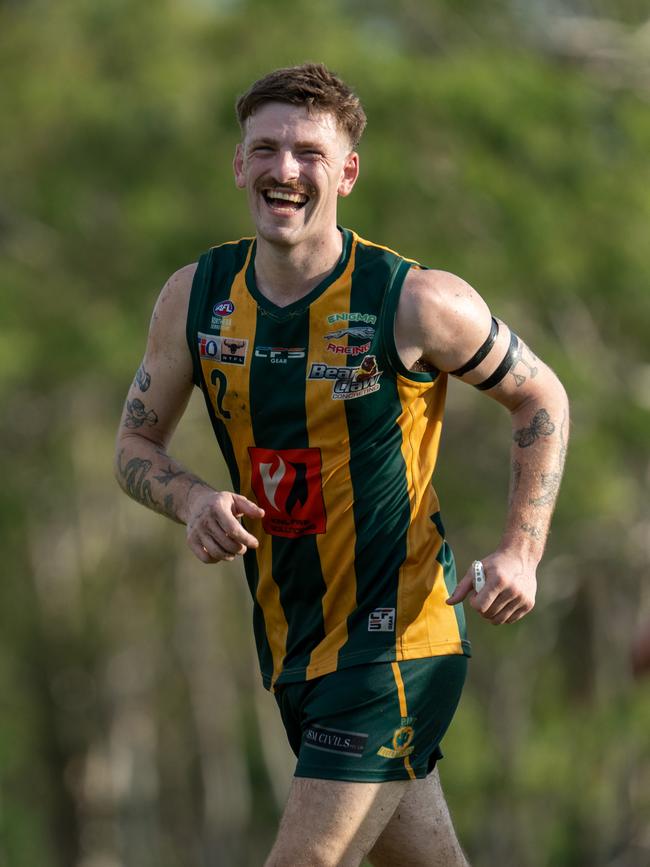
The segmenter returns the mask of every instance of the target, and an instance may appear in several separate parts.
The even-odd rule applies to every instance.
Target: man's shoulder
[[[472,302],[476,296],[475,290],[462,278],[450,272],[436,269],[425,269],[418,267],[412,267],[405,278],[401,301],[407,306],[417,308],[424,305],[431,310],[438,312],[451,311]]]
[[[453,273],[441,270],[427,270],[411,269],[406,277],[400,297],[397,314],[396,333],[399,345],[417,347],[421,357],[441,370],[454,370],[463,364],[489,332],[490,312],[484,300],[466,281]]]
[[[180,306],[187,306],[188,301],[196,271],[198,266],[198,262],[194,262],[180,268],[171,275],[166,282],[163,287],[158,300],[157,308],[168,310],[171,308],[175,309]]]
[[[166,284],[172,290],[180,291],[185,288],[191,285],[198,266],[198,261],[195,261],[180,268],[170,276]]]

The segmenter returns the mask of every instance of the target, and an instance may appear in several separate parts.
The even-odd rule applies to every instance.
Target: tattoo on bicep
[[[184,474],[184,470],[180,469],[175,471],[170,464],[167,469],[162,471],[161,475],[154,476],[155,480],[166,486],[175,478]]]
[[[513,377],[518,388],[525,383],[528,377],[522,373],[514,372],[518,365],[521,364],[528,369],[528,374],[531,379],[538,375],[538,369],[533,363],[538,360],[529,348],[520,339],[511,370],[509,372]],[[525,351],[530,357],[531,361],[528,361],[524,355]]]
[[[158,416],[154,410],[147,410],[141,399],[135,398],[131,401],[127,400],[124,426],[128,428],[139,428],[144,425],[153,426],[158,423]]]
[[[532,445],[541,437],[546,437],[551,435],[555,430],[555,425],[551,420],[548,411],[542,408],[536,412],[529,426],[519,429],[513,436],[513,440],[522,448],[526,448]]]
[[[542,534],[539,528],[525,522],[521,524],[521,529],[533,538],[537,539],[541,538]]]
[[[134,384],[137,385],[141,392],[145,392],[149,389],[151,382],[151,376],[146,370],[143,362],[138,369],[135,376]]]

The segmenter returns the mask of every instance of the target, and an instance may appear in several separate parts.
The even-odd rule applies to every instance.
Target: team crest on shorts
[[[395,730],[392,739],[392,748],[382,746],[377,752],[377,755],[388,758],[401,758],[410,755],[414,750],[412,743],[415,734],[413,724],[416,718],[414,717],[402,717],[400,721],[400,727]]]

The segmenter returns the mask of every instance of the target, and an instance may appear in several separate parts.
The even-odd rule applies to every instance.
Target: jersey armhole
[[[212,250],[202,254],[199,259],[193,279],[190,295],[186,326],[186,338],[193,365],[193,381],[197,388],[201,386],[202,379],[197,340],[199,318],[209,287],[211,271],[211,258]]]
[[[439,369],[423,372],[409,370],[403,363],[399,355],[395,341],[395,321],[398,303],[405,278],[413,265],[410,261],[398,258],[392,268],[382,305],[379,324],[381,341],[387,359],[393,372],[414,382],[432,382],[436,380],[440,373]]]

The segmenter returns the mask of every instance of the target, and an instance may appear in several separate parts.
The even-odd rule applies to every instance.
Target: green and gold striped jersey
[[[264,519],[245,523],[260,545],[244,555],[245,571],[254,603],[254,631],[265,686],[310,679],[355,664],[469,653],[462,607],[444,604],[456,581],[453,557],[444,537],[438,501],[431,482],[439,446],[447,379],[446,374],[412,372],[403,367],[395,346],[393,328],[399,294],[405,275],[415,263],[343,229],[343,255],[333,272],[304,298],[280,308],[258,292],[254,270],[256,240],[249,238],[215,247],[200,257],[192,288],[186,328],[196,383],[202,388],[213,427],[229,468],[234,489],[265,509]]]

